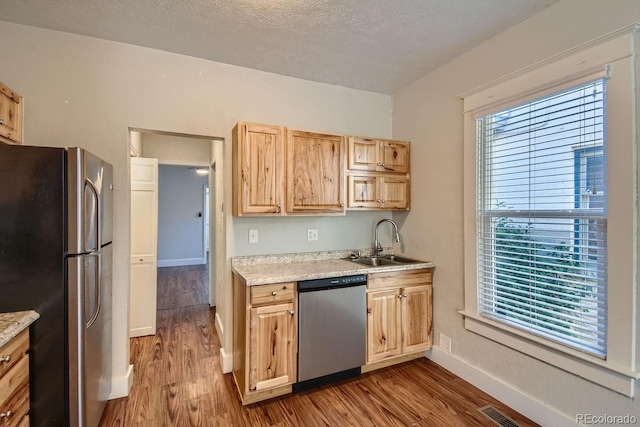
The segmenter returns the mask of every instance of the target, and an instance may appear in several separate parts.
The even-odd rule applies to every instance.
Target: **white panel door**
[[[149,158],[131,158],[131,267],[130,312],[130,337],[156,334],[157,258],[158,198],[158,160]]]

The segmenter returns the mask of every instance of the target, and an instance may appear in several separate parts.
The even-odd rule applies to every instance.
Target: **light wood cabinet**
[[[294,282],[247,287],[245,281],[234,273],[234,376],[243,404],[249,404],[292,392],[292,384],[297,380],[297,298]]]
[[[353,210],[410,210],[410,142],[364,138],[349,136],[347,145],[348,163],[348,201],[347,208]]]
[[[23,123],[22,119],[23,101],[22,97],[0,82],[0,141],[10,144],[22,144],[22,135]]]
[[[410,178],[402,176],[372,175],[348,175],[348,208],[353,209],[363,208],[366,209],[383,209],[406,210],[410,210]]]
[[[310,214],[319,213],[328,214],[332,213],[339,214],[345,214],[345,203],[344,138],[340,135],[329,134],[287,129],[287,202],[286,209],[288,214],[302,213]]]
[[[423,356],[425,351],[432,347],[432,268],[406,271],[372,274],[368,275],[367,294],[367,365],[362,371],[371,370]]]
[[[399,141],[365,138],[353,136],[348,136],[348,169],[352,170],[391,173],[409,173],[410,169],[410,143],[405,141]]]
[[[239,216],[246,215],[284,215],[284,160],[285,156],[284,131],[282,127],[239,122],[233,130],[233,174],[234,186],[233,215]]]
[[[29,358],[27,353],[29,346],[29,333],[27,329],[5,344],[0,350],[0,427],[10,427],[29,424]]]

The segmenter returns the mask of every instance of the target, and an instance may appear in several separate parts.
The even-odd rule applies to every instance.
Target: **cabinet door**
[[[344,144],[343,137],[339,135],[323,134],[292,130],[287,130],[287,194],[288,198],[287,213],[344,213],[345,209],[344,190],[345,186],[344,177]]]
[[[250,350],[249,373],[249,387],[251,391],[257,391],[292,383],[296,381],[296,338],[294,312],[294,303],[288,303],[252,308],[250,312]]]
[[[373,171],[378,170],[379,156],[379,148],[377,140],[357,137],[349,137],[347,150],[348,154],[348,169],[352,170]]]
[[[379,195],[379,187],[378,178],[370,175],[364,176],[350,175],[348,178],[348,208],[380,208]]]
[[[367,293],[367,364],[376,361],[401,354],[401,298],[398,290],[380,291]]]
[[[284,145],[283,128],[275,126],[241,123],[236,129],[234,161],[238,163],[235,178],[240,185],[235,187],[237,200],[234,204],[235,215],[248,214],[281,214],[284,190],[283,174],[284,166]]]
[[[403,177],[386,177],[380,177],[379,188],[380,186],[379,197],[381,201],[380,206],[384,209],[410,209],[410,182],[409,178]]]
[[[0,140],[12,144],[22,144],[22,97],[7,87],[0,83]]]
[[[396,141],[388,141],[380,141],[380,167],[378,170],[385,172],[389,172],[408,173],[410,169],[409,158],[410,160],[409,144],[408,142]]]
[[[402,349],[402,353],[409,353],[429,349],[432,344],[432,285],[420,285],[403,288],[401,291],[402,311],[402,334],[403,338]]]

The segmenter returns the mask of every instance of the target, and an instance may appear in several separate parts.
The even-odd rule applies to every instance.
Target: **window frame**
[[[640,357],[636,349],[639,314],[637,309],[638,255],[638,155],[636,147],[638,130],[635,121],[638,114],[636,88],[638,61],[635,51],[638,26],[634,25],[620,30],[531,66],[491,83],[461,95],[464,106],[464,232],[465,308],[461,311],[466,329],[480,335],[630,397],[634,395]],[[608,144],[605,158],[607,170],[608,225],[607,236],[607,360],[601,359],[483,317],[478,313],[477,254],[477,225],[476,190],[479,172],[476,168],[476,117],[499,111],[601,77],[608,77],[605,124],[607,131]]]

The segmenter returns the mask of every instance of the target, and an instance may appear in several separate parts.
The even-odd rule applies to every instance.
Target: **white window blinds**
[[[476,118],[477,152],[477,176],[478,314],[599,357],[606,358],[606,243],[607,227],[606,150],[604,122],[605,110],[605,79],[599,79],[528,103]]]

